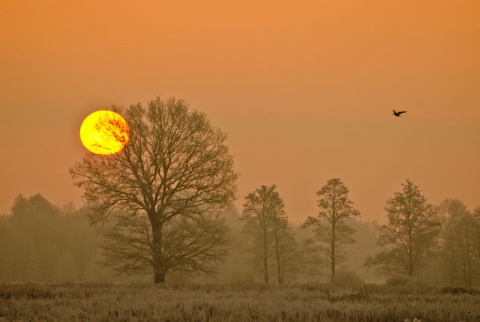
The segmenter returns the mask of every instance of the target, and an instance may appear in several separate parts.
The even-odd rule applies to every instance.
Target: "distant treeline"
[[[108,237],[116,227],[103,227],[89,225],[88,208],[75,209],[72,204],[60,207],[53,205],[39,194],[27,198],[21,194],[15,199],[9,215],[0,217],[0,282],[81,282],[150,281],[154,270],[123,274],[113,270],[104,246],[109,244]],[[389,269],[388,265],[374,265],[380,255],[395,248],[395,243],[382,244],[382,237],[389,228],[389,224],[383,225],[351,218],[344,221],[351,231],[354,242],[346,244],[342,253],[342,260],[336,268],[336,285],[349,285],[367,282],[374,283],[386,281],[393,285],[419,281],[429,284],[472,287],[480,285],[480,208],[470,212],[460,200],[448,199],[430,209],[437,220],[435,224],[437,228],[432,236],[434,243],[428,253],[421,253],[425,258],[414,270],[410,277],[406,270]],[[201,282],[241,283],[265,283],[265,273],[270,274],[269,283],[331,282],[331,262],[326,257],[328,253],[319,241],[313,228],[290,223],[284,215],[288,238],[282,239],[292,247],[277,247],[277,256],[284,261],[275,260],[274,253],[262,254],[258,247],[260,241],[254,224],[248,222],[248,209],[240,213],[234,206],[220,216],[228,228],[228,238],[227,249],[215,272],[185,272],[173,270],[167,274],[166,283]],[[418,240],[409,247],[420,247],[424,241]],[[271,250],[275,250],[273,240],[267,236]],[[280,250],[284,251],[284,255],[278,255]],[[255,201],[253,192],[250,199]]]

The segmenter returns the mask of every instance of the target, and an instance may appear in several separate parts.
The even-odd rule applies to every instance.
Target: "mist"
[[[89,222],[87,207],[76,209],[72,203],[56,207],[40,194],[27,197],[20,195],[13,201],[10,214],[0,217],[0,258],[0,282],[17,283],[43,282],[56,283],[64,282],[129,283],[137,282],[150,283],[153,272],[152,267],[138,274],[114,272],[106,260],[101,246],[105,243],[105,227],[93,226]],[[478,236],[478,207],[472,212],[459,200],[448,199],[435,206],[437,215],[446,223],[435,242],[436,250],[430,261],[412,276],[399,273],[380,273],[365,266],[368,257],[380,252],[382,247],[377,244],[381,231],[381,225],[374,221],[367,221],[360,218],[348,220],[348,225],[356,231],[353,235],[355,242],[346,247],[346,259],[338,268],[340,280],[335,283],[347,286],[369,284],[401,283],[419,283],[433,286],[478,287],[480,283]],[[225,255],[212,273],[172,271],[165,280],[168,285],[195,283],[217,283],[255,285],[264,284],[262,273],[249,250],[251,240],[243,233],[245,223],[240,212],[234,205],[220,215],[228,228],[228,244]],[[312,283],[329,283],[329,270],[324,264],[328,260],[319,253],[314,261],[314,255],[308,252],[308,240],[313,237],[312,231],[289,221],[297,246],[294,267],[285,279],[285,284]],[[459,216],[470,215],[472,221],[463,226],[458,224]],[[471,244],[462,242],[461,236],[471,236]],[[469,263],[461,261],[469,255]],[[456,261],[455,267],[450,266]]]
[[[478,1],[301,1],[138,1],[0,1],[0,224],[0,320],[113,321],[480,321],[480,266],[480,108],[480,30]],[[84,118],[98,110],[114,110],[126,120],[119,152],[97,156],[78,136]],[[97,123],[83,134],[92,139],[92,129],[107,129]],[[119,135],[112,135],[109,143],[118,142]],[[100,138],[89,146],[106,143]]]

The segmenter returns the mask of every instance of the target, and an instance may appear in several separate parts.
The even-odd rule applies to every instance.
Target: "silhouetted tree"
[[[18,261],[16,259],[14,265],[18,265],[20,274],[15,278],[24,281],[28,280],[51,281],[54,279],[55,271],[55,261],[58,256],[62,246],[57,238],[62,234],[62,228],[59,224],[59,219],[60,213],[58,208],[54,206],[40,194],[37,194],[27,198],[20,194],[15,200],[11,210],[11,228],[18,233],[14,243],[15,247],[17,251]]]
[[[476,207],[473,211],[472,215],[473,221],[473,241],[475,252],[475,253],[478,263],[480,263],[480,207]],[[478,271],[480,272],[480,264],[478,267]]]
[[[388,199],[386,204],[387,218],[387,224],[381,227],[381,233],[377,244],[385,249],[381,252],[367,259],[366,264],[369,267],[376,267],[380,272],[387,273],[398,273],[407,274],[411,276],[425,265],[430,256],[435,245],[435,241],[439,233],[440,223],[433,211],[432,205],[428,203],[426,198],[422,194],[418,187],[411,180],[406,180],[406,184],[402,184],[403,190],[394,194],[392,198]]]
[[[344,250],[344,246],[356,242],[353,237],[355,230],[346,224],[346,219],[359,216],[360,212],[353,207],[353,202],[348,199],[348,189],[340,179],[335,178],[328,180],[326,185],[321,188],[317,193],[319,197],[318,202],[319,212],[316,217],[309,216],[302,226],[303,228],[312,227],[315,235],[315,240],[321,243],[320,249],[327,259],[328,266],[331,274],[331,282],[335,283],[335,274],[337,266],[346,260],[346,254]]]
[[[94,257],[96,250],[96,240],[97,234],[88,224],[88,220],[83,210],[77,210],[72,207],[66,208],[60,208],[53,205],[39,194],[27,198],[21,195],[16,198],[11,209],[11,214],[2,218],[0,226],[0,280],[25,282],[30,281],[58,281],[69,280],[82,281],[95,279],[92,275],[88,276],[87,269],[95,266]]]
[[[438,210],[442,223],[442,231],[441,235],[442,247],[442,253],[444,260],[447,265],[447,269],[450,282],[453,285],[462,285],[471,287],[475,273],[475,267],[474,262],[476,258],[475,246],[476,228],[475,218],[467,209],[464,203],[457,199],[446,199],[439,205]]]
[[[253,246],[249,249],[254,255],[253,261],[256,266],[259,267],[263,274],[265,283],[269,285],[270,277],[270,271],[275,267],[278,283],[282,284],[286,275],[290,273],[295,269],[294,267],[296,252],[296,241],[293,232],[289,226],[288,221],[284,207],[284,202],[277,191],[275,185],[268,187],[263,185],[245,197],[246,203],[244,204],[242,220],[244,220],[245,224],[243,232],[253,240]]]
[[[196,244],[188,242],[179,250],[174,230],[188,224],[190,230],[198,224],[198,232],[205,228],[209,219],[230,205],[235,196],[237,175],[233,170],[233,158],[229,153],[225,143],[226,135],[222,131],[211,126],[204,114],[194,110],[190,111],[185,102],[171,98],[165,101],[158,97],[145,108],[140,104],[132,105],[126,110],[114,108],[124,116],[129,126],[130,138],[123,150],[113,155],[104,156],[88,153],[69,170],[76,185],[84,189],[84,196],[92,210],[90,217],[92,223],[104,222],[113,219],[114,226],[116,218],[126,216],[137,217],[146,216],[151,229],[151,252],[155,283],[164,282],[166,273],[172,268],[180,269],[184,265],[200,268],[221,259],[219,248],[223,248],[225,239],[205,236],[205,240],[211,244],[200,253]],[[188,262],[180,260],[171,260],[172,256],[189,259]],[[182,236],[183,232],[177,229],[178,236]],[[136,219],[132,219],[131,223],[139,223]],[[133,225],[132,230],[138,229]]]

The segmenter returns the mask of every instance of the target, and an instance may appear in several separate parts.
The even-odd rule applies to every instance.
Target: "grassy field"
[[[125,284],[23,284],[19,285],[3,284],[0,288],[0,321],[401,321],[417,319],[423,321],[480,321],[480,291],[453,288],[409,287],[392,287],[373,285],[365,285],[352,290],[334,289],[322,284],[313,284],[278,287],[227,285],[176,285],[162,286],[142,284],[129,285]]]

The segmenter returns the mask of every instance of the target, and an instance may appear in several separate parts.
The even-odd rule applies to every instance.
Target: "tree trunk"
[[[275,218],[274,216],[274,235],[275,249],[275,253],[277,265],[277,272],[278,284],[281,285],[283,281],[283,279],[281,266],[280,249],[279,251],[280,245],[280,243],[278,233],[278,229],[279,229],[276,216]]]
[[[267,244],[266,237],[264,237],[264,256],[263,260],[264,272],[264,279],[266,284],[268,285],[269,283],[268,264],[268,259],[267,255],[268,249]]]
[[[479,221],[476,226],[476,247],[478,259],[480,259],[480,221]]]
[[[278,282],[280,286],[283,282],[283,277],[281,265],[280,260],[277,259],[277,266]]]
[[[333,256],[335,255],[333,254],[332,254],[331,271],[331,283],[334,284],[335,284],[335,261]],[[334,254],[334,249],[332,246],[332,251]]]
[[[262,214],[261,221],[262,219],[263,239],[263,258],[264,278],[265,282],[268,286],[269,282],[268,261],[269,256],[268,233],[267,220],[265,212],[265,205],[262,205]]]
[[[156,225],[152,225],[152,242],[153,246],[152,253],[154,276],[154,283],[156,284],[165,282],[165,278],[166,272],[164,260],[162,254],[162,237],[161,228]]]
[[[465,245],[466,245],[465,249],[466,255],[467,273],[468,279],[467,278],[468,286],[468,287],[472,287],[472,282],[471,265],[470,252],[471,254],[470,247],[470,238],[471,234],[469,232],[469,228],[468,223],[467,223],[464,236],[465,240]]]
[[[331,276],[331,281],[332,285],[335,284],[335,272],[336,256],[335,252],[336,232],[336,217],[335,200],[333,201],[332,228],[332,237],[330,246],[331,248]]]
[[[156,284],[160,283],[164,283],[165,281],[165,273],[163,271],[159,271],[155,270],[154,273],[154,283]]]
[[[331,250],[331,281],[332,285],[335,284],[335,275],[336,265],[335,242],[335,223],[333,226],[332,233],[331,248],[330,252]]]
[[[408,235],[408,273],[409,277],[412,277],[414,272],[413,253],[413,236],[412,238],[413,233],[413,229],[412,225],[410,221],[410,214],[407,214]]]

